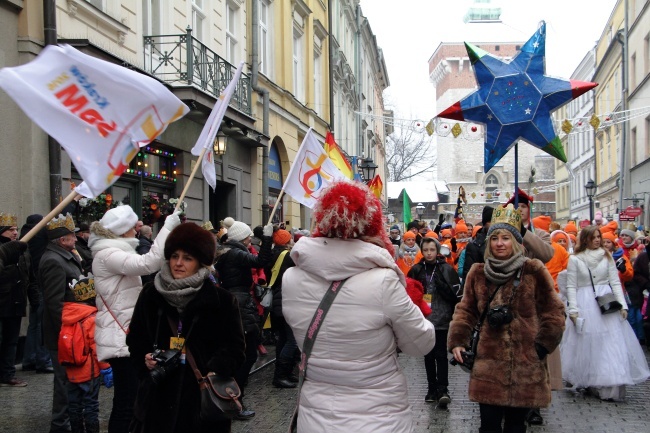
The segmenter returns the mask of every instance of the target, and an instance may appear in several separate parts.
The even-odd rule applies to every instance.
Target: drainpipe
[[[60,202],[62,195],[61,153],[61,148],[58,142],[52,137],[48,135],[48,149],[50,180],[50,207],[55,208]],[[56,9],[55,0],[43,0],[44,37],[44,41],[45,45],[53,45],[57,44]]]
[[[263,134],[269,137],[269,91],[259,86],[258,82],[259,74],[259,4],[258,0],[252,0],[252,17],[253,21],[252,32],[251,75],[251,84],[253,91],[257,92],[263,99]],[[269,152],[269,148],[270,144],[263,147],[262,162],[262,225],[267,223],[270,215],[268,175]]]
[[[356,89],[356,94],[359,112],[363,112],[362,99],[363,78],[361,68],[361,12],[360,5],[357,3],[356,10],[356,21],[357,29],[355,35],[355,74],[357,78]],[[357,144],[358,154],[365,155],[369,158],[373,156],[370,153],[370,149],[368,146],[368,154],[365,154],[362,125],[362,119],[359,115],[356,120],[357,128],[357,138],[358,142]]]
[[[334,79],[333,81],[334,73],[334,54],[333,50],[334,42],[332,8],[332,0],[328,0],[328,28],[329,32],[328,43],[328,55],[329,59],[328,63],[329,83],[329,109],[330,113],[329,124],[330,131],[334,134],[335,117],[334,112]]]
[[[628,74],[628,66],[627,62],[628,54],[628,13],[627,9],[628,1],[625,0],[625,12],[624,27],[621,31],[617,32],[616,39],[622,45],[621,74],[622,79],[621,82],[621,111],[625,112],[627,110]],[[627,133],[628,121],[625,121],[622,126],[619,161],[619,192],[618,213],[624,208],[623,198],[626,196],[624,190],[625,184],[626,156],[626,144],[628,135]]]

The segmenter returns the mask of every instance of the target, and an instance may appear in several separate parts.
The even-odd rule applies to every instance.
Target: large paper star
[[[510,62],[505,62],[469,43],[465,44],[479,88],[465,98],[443,111],[437,116],[460,121],[471,121],[485,125],[484,170],[486,174],[508,151],[518,140],[522,139],[564,162],[567,161],[561,142],[554,130],[550,116],[551,112],[595,87],[597,83],[561,79],[545,76],[545,22],[541,26]]]

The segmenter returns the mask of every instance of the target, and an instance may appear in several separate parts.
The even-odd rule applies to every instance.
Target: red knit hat
[[[291,241],[292,237],[290,233],[287,231],[283,229],[279,229],[273,233],[273,243],[277,245],[282,246],[287,244]]]
[[[314,208],[315,228],[313,236],[347,239],[355,239],[374,240],[393,254],[394,249],[384,228],[384,219],[382,213],[382,205],[378,198],[371,192],[367,186],[359,182],[344,181],[334,182],[322,192]]]

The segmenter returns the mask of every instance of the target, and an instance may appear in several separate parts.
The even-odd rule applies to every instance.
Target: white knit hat
[[[125,233],[130,229],[134,227],[138,220],[138,217],[130,206],[126,205],[121,205],[107,211],[99,222],[104,228],[119,236]]]
[[[228,217],[223,220],[224,225],[227,229],[228,239],[240,242],[250,236],[253,236],[253,233],[249,226],[243,222],[237,221],[230,217]]]

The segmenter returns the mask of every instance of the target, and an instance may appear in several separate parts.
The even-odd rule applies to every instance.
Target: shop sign
[[[628,216],[635,217],[639,216],[641,215],[643,211],[641,207],[628,206],[625,210],[625,212]]]
[[[269,188],[273,188],[281,191],[283,185],[282,180],[283,180],[281,163],[276,144],[272,144],[269,151],[268,172],[268,180]]]
[[[622,210],[619,214],[619,221],[634,221],[635,219],[635,217],[627,213],[626,210]]]

